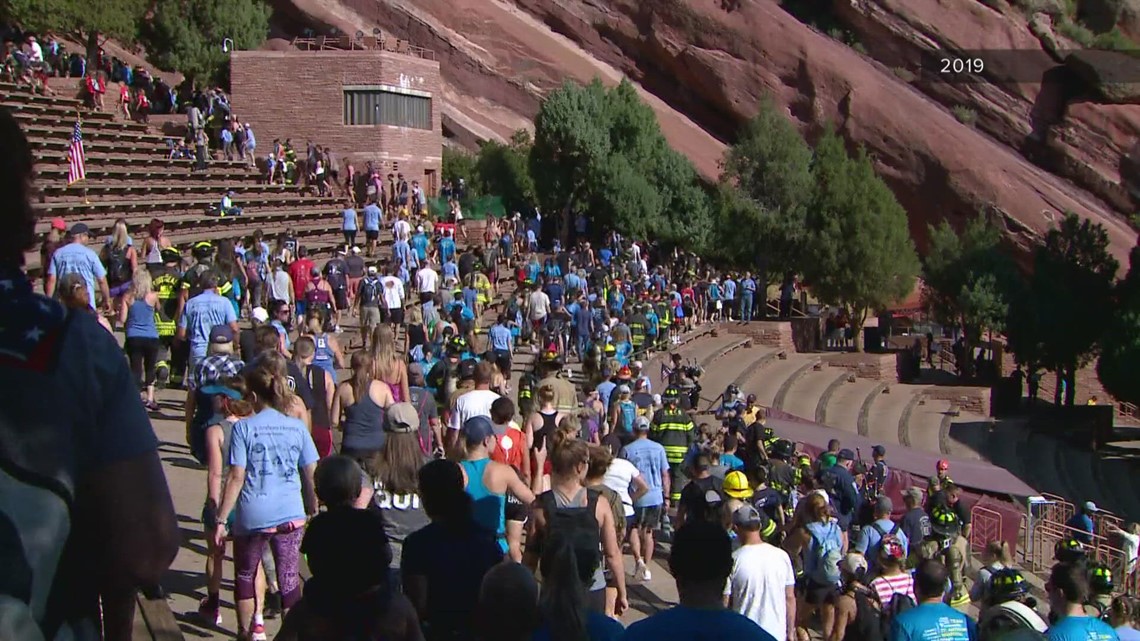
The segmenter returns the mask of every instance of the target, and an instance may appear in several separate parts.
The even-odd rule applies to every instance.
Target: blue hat
[[[468,446],[476,446],[481,444],[489,437],[495,435],[492,423],[488,417],[480,415],[469,418],[462,424],[462,433]]]
[[[241,393],[229,387],[219,384],[212,384],[201,388],[201,392],[209,396],[223,395],[233,400],[239,400],[243,397]]]

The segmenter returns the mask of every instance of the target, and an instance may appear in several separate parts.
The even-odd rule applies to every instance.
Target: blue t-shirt
[[[1119,641],[1140,641],[1140,630],[1126,625],[1114,629],[1116,633]]]
[[[728,279],[723,283],[724,295],[725,299],[731,300],[735,298],[736,296],[737,285],[735,281]]]
[[[869,569],[875,569],[879,556],[879,547],[882,540],[882,536],[879,531],[889,534],[897,525],[889,519],[879,519],[869,526],[862,528],[862,534],[858,539],[854,547],[856,551],[867,557]],[[904,556],[909,553],[909,540],[900,525],[894,535],[903,546]]]
[[[723,453],[720,457],[721,464],[727,466],[730,471],[743,471],[744,467],[744,463],[742,459],[733,454]]]
[[[496,324],[489,329],[488,334],[491,343],[492,349],[497,350],[510,351],[512,336],[509,328],[504,325]]]
[[[236,422],[232,429],[228,460],[230,465],[245,468],[245,478],[237,504],[234,526],[238,534],[274,527],[290,521],[304,519],[306,515],[301,490],[301,468],[315,464],[319,457],[309,431],[303,422],[268,407],[254,416]]]
[[[420,261],[426,260],[427,255],[427,251],[429,247],[429,240],[425,234],[421,233],[413,235],[410,242]]]
[[[364,207],[363,212],[364,213],[363,222],[365,231],[374,231],[378,232],[380,230],[381,212],[378,206],[370,203]]]
[[[755,281],[750,278],[745,278],[741,283],[741,287],[744,292],[748,294],[754,293],[757,287]]]
[[[342,211],[343,221],[342,229],[345,231],[357,231],[357,214],[354,208],[347,208]]]
[[[708,295],[710,300],[716,301],[721,299],[721,290],[719,285],[715,283],[711,283],[708,288]]]
[[[923,603],[896,616],[891,623],[890,638],[894,641],[977,641],[978,635],[976,624],[970,617],[944,603]]]
[[[1050,641],[1117,641],[1119,637],[1114,629],[1106,623],[1096,618],[1087,616],[1070,616],[1065,617],[1050,627],[1046,634]]]
[[[455,256],[456,248],[454,239],[449,236],[441,238],[438,245],[442,260],[446,262]]]
[[[190,344],[191,356],[196,359],[204,357],[207,352],[210,331],[214,326],[228,324],[236,322],[237,318],[232,302],[228,299],[210,291],[206,291],[192,298],[187,302],[177,327],[186,329],[188,339]]]
[[[590,641],[619,641],[624,633],[624,628],[621,623],[601,613],[591,610],[586,613],[586,631]],[[544,623],[532,634],[531,641],[550,641],[551,637],[550,630],[550,623]]]
[[[1072,536],[1075,539],[1086,545],[1091,545],[1092,541],[1092,533],[1094,529],[1094,525],[1091,517],[1084,513],[1080,512],[1075,514],[1066,522],[1066,526],[1073,529]]]
[[[667,457],[663,446],[649,439],[639,438],[622,448],[619,456],[631,462],[638,470],[642,479],[646,482],[649,488],[648,492],[634,501],[634,507],[645,507],[662,505],[664,501],[662,478],[662,472],[669,469]]]
[[[106,278],[107,273],[99,257],[96,253],[80,243],[71,243],[58,248],[53,254],[48,269],[48,274],[56,277],[57,286],[56,290],[58,294],[58,281],[68,273],[78,273],[86,282],[91,307],[96,308],[95,283],[100,279]]]
[[[752,620],[738,613],[728,610],[717,610],[695,609],[679,605],[629,625],[622,641],[776,641],[773,637]]]
[[[441,269],[443,278],[451,278],[458,279],[458,265],[453,261],[448,261],[443,264]],[[443,243],[441,241],[440,246],[442,252],[443,247]],[[454,243],[452,243],[453,252],[454,250]]]
[[[599,395],[601,401],[605,407],[607,412],[609,411],[609,402],[611,395],[618,385],[610,380],[606,380],[599,384],[596,389]]]
[[[603,248],[598,251],[598,257],[600,262],[604,265],[609,266],[613,255],[612,251],[607,248]]]

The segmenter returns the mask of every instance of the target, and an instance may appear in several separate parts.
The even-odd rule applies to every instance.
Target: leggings
[[[276,575],[284,609],[292,608],[300,599],[301,594],[299,574],[300,546],[305,530],[303,526],[289,531],[280,531],[272,533],[253,533],[234,537],[235,587],[235,595],[238,600],[251,599],[255,597],[254,579],[266,545],[270,547],[276,566]],[[282,529],[289,529],[288,525]]]
[[[351,246],[355,246],[356,242],[356,237],[358,232],[355,230],[343,230],[346,245]]]
[[[140,383],[143,389],[154,384],[156,367],[160,345],[159,338],[127,337],[125,341],[125,350],[128,356],[132,373],[136,382]]]

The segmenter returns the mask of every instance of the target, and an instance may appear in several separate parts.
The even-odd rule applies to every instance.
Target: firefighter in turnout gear
[[[770,454],[769,459],[769,476],[768,485],[780,494],[783,504],[787,508],[791,508],[791,497],[793,490],[797,487],[796,471],[790,463],[794,455],[794,446],[790,441],[783,439],[778,439],[767,449]]]
[[[661,300],[655,304],[658,330],[657,335],[658,349],[667,349],[669,342],[669,334],[672,322],[672,314],[669,304]]]
[[[634,311],[628,318],[626,323],[630,332],[630,341],[635,353],[640,353],[646,347],[646,341],[648,320],[638,305]]]
[[[970,598],[965,586],[963,575],[965,559],[959,544],[963,528],[961,521],[956,511],[950,506],[937,502],[930,511],[931,533],[919,546],[919,556],[922,560],[935,559],[945,564],[950,573],[951,589],[949,597],[949,605],[956,608],[962,608],[969,604]]]
[[[1088,576],[1090,591],[1089,603],[1085,606],[1086,613],[1107,622],[1113,597],[1114,585],[1112,570],[1102,562],[1097,561],[1089,564]]]
[[[182,257],[179,251],[173,248],[166,248],[161,251],[162,271],[153,277],[152,286],[158,300],[155,309],[155,319],[162,351],[160,359],[156,364],[156,380],[160,385],[171,384],[180,385],[182,380],[181,372],[175,379],[170,363],[176,331],[179,294],[182,277],[181,267]]]
[[[657,411],[652,419],[650,437],[664,447],[670,470],[671,482],[671,493],[668,499],[674,503],[680,499],[681,492],[687,481],[684,465],[685,456],[696,440],[695,426],[689,415],[679,408],[680,391],[675,386],[669,386],[662,394],[663,407]]]

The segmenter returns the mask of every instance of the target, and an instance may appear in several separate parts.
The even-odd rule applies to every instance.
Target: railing
[[[333,36],[298,37],[293,39],[292,44],[295,48],[305,51],[354,51],[379,50],[392,52],[433,61],[437,59],[434,51],[413,45],[408,41],[400,39],[387,39],[376,36],[364,36],[357,38],[345,35]]]
[[[980,554],[990,541],[1001,540],[1002,536],[1003,517],[1000,513],[980,505],[975,505],[970,512],[971,524],[969,542],[969,549],[976,554]]]

